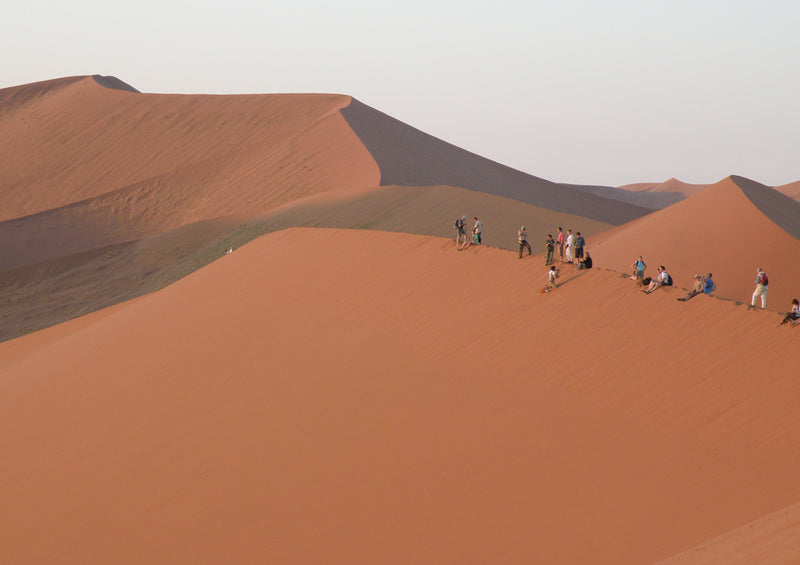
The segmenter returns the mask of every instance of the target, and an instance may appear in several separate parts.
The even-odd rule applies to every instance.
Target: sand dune
[[[707,188],[712,185],[706,184],[694,184],[686,183],[674,178],[672,178],[664,182],[658,183],[638,183],[621,186],[618,188],[631,192],[668,193],[674,194],[684,198],[691,196]]]
[[[771,189],[740,177],[729,177],[684,201],[627,225],[599,235],[588,243],[598,264],[627,272],[633,260],[641,254],[649,265],[648,275],[654,273],[657,265],[664,264],[679,286],[690,288],[695,273],[712,272],[717,283],[717,296],[749,302],[753,291],[756,268],[761,267],[770,275],[768,307],[775,310],[788,311],[791,299],[800,295],[800,268],[793,259],[800,254],[800,222],[800,205]]]
[[[791,183],[777,187],[775,188],[780,192],[796,200],[800,200],[800,180],[795,182]]]
[[[377,185],[380,177],[372,158],[338,112],[351,99],[335,95],[275,95],[201,96],[140,94],[104,87],[92,77],[82,77],[0,90],[0,103],[4,108],[0,123],[0,153],[6,157],[1,187],[4,204],[0,220],[19,218],[121,191],[154,195],[148,213],[158,214],[156,206],[171,219],[170,227],[229,214],[264,210],[299,196],[342,187]],[[5,111],[6,101],[25,100],[11,105],[11,111]]]
[[[587,218],[615,225],[624,223],[649,213],[651,209],[615,200],[580,190],[570,185],[558,184],[521,172],[466,151],[422,132],[354,99],[341,113],[373,156],[380,169],[382,185],[417,186],[446,185],[460,187],[513,199],[546,209]]]
[[[800,388],[794,373],[797,328],[775,328],[777,313],[752,313],[733,303],[700,296],[685,307],[675,304],[673,289],[645,297],[616,272],[564,270],[561,288],[549,295],[538,295],[545,273],[539,258],[519,260],[510,252],[485,247],[458,253],[447,240],[382,232],[292,229],[265,236],[157,293],[0,345],[0,426],[13,432],[1,435],[0,543],[9,562],[109,563],[144,562],[493,562],[642,563],[667,558],[800,500],[800,422],[795,418]]]

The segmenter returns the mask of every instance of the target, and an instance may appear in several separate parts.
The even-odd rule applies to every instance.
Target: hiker
[[[462,243],[466,243],[466,238],[465,223],[466,217],[462,215],[462,216],[455,221],[454,227],[457,231],[456,241],[457,247],[461,247]]]
[[[677,300],[682,301],[687,301],[699,294],[703,293],[705,289],[705,282],[701,274],[695,274],[695,281],[693,287],[688,294],[682,297],[677,298]]]
[[[666,271],[665,267],[663,265],[658,267],[658,274],[656,278],[650,282],[648,288],[642,291],[648,294],[652,292],[660,287],[665,286],[672,286],[672,280],[670,276]]]
[[[713,274],[709,272],[709,273],[705,275],[703,293],[710,295],[716,288],[715,282],[713,280]]]
[[[527,241],[527,231],[524,224],[518,232],[519,250],[519,258],[522,258],[523,254],[523,249],[527,247],[528,255],[532,255],[532,250],[530,245]]]
[[[790,310],[782,321],[780,325],[787,323],[789,323],[793,326],[798,324],[798,320],[800,320],[800,302],[796,298],[792,300],[792,305]]]
[[[563,262],[564,260],[564,241],[565,237],[562,228],[558,226],[558,232],[556,240],[558,247],[559,251],[560,261]]]
[[[472,230],[473,243],[479,245],[482,243],[481,235],[482,231],[482,223],[476,216],[474,218],[475,223]]]
[[[578,266],[578,270],[587,269],[591,269],[593,265],[593,262],[589,253],[587,251],[586,253],[586,257],[580,261],[579,260]]]
[[[565,256],[567,262],[572,263],[574,258],[573,253],[574,237],[572,234],[571,229],[567,229],[567,236],[565,242]]]
[[[545,292],[549,292],[553,289],[558,287],[556,280],[558,278],[559,274],[557,267],[554,265],[552,265],[548,273],[548,281],[545,287]]]
[[[546,258],[545,261],[546,266],[552,265],[553,261],[554,249],[555,245],[555,241],[551,234],[548,234],[545,241]]]
[[[584,254],[585,239],[582,237],[581,232],[577,232],[574,242],[574,258],[580,262],[583,258]]]
[[[638,284],[641,285],[643,284],[644,276],[644,272],[646,268],[646,264],[644,261],[642,256],[640,255],[639,259],[634,261],[631,266],[633,273],[630,280],[638,280]]]
[[[760,296],[761,298],[762,309],[765,309],[768,286],[768,278],[766,274],[760,266],[757,270],[756,283],[756,287],[751,299],[750,307],[755,307],[756,298]]]

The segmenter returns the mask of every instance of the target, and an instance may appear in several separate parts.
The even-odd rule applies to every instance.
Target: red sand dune
[[[618,273],[599,270],[579,273],[565,266],[561,287],[547,296],[536,292],[545,282],[541,258],[518,260],[514,253],[485,247],[458,252],[448,240],[381,232],[293,229],[265,236],[157,293],[0,345],[0,485],[0,543],[7,562],[46,563],[392,562],[643,563],[668,558],[800,501],[800,421],[796,418],[800,391],[795,368],[800,329],[774,326],[781,317],[703,296],[686,305],[676,305],[674,288],[645,297]],[[737,193],[724,183],[714,188],[735,202]]]
[[[664,182],[658,183],[638,183],[621,186],[617,188],[635,192],[672,192],[680,194],[687,198],[703,190],[712,185],[706,184],[694,184],[686,183],[674,178],[672,178]]]
[[[105,87],[91,77],[75,77],[0,90],[0,153],[4,156],[1,221],[21,217],[105,196],[130,214],[155,214],[162,209],[173,226],[224,215],[254,213],[303,195],[342,187],[379,185],[380,174],[374,161],[338,111],[350,103],[350,97],[337,95],[259,95],[221,96],[141,94]]]
[[[754,204],[737,182],[770,199],[777,194],[773,190],[737,177],[729,177],[707,189],[670,207],[591,239],[587,243],[597,264],[626,272],[635,258],[642,254],[648,265],[647,275],[655,274],[657,266],[663,264],[681,287],[691,288],[694,274],[712,272],[717,284],[716,295],[749,303],[754,287],[756,268],[762,267],[770,277],[768,304],[769,309],[785,311],[789,309],[791,298],[800,297],[800,267],[796,260],[800,253],[800,240],[780,227]]]
[[[796,200],[800,200],[800,181],[796,181],[782,186],[775,187],[778,191]]]

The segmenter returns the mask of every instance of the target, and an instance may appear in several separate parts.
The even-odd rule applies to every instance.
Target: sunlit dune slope
[[[378,185],[380,176],[374,161],[337,110],[349,104],[350,97],[335,95],[258,95],[224,96],[143,94],[104,87],[93,77],[78,77],[0,90],[0,153],[5,161],[0,178],[0,195],[4,201],[0,220],[18,218],[81,202],[87,205],[125,205],[127,214],[157,215],[171,227],[223,215],[264,210],[302,195],[342,187]]]
[[[292,229],[261,238],[157,293],[0,345],[0,425],[10,433],[1,434],[0,546],[9,562],[48,563],[389,562],[484,562],[641,563],[667,558],[800,500],[800,424],[796,417],[800,388],[795,373],[798,329],[775,326],[780,317],[704,296],[678,306],[673,288],[646,297],[617,272],[563,270],[562,286],[551,294],[538,294],[545,280],[541,257],[518,260],[515,253],[486,247],[457,252],[448,240],[383,232]]]
[[[800,503],[791,506],[742,526],[667,560],[662,561],[657,565],[710,565],[723,563],[729,565],[773,564],[778,565],[800,563]]]
[[[776,190],[796,200],[800,200],[800,181],[796,181],[788,184],[776,187]]]
[[[615,225],[621,224],[649,213],[650,209],[585,192],[569,185],[557,184],[513,169],[477,155],[440,140],[353,99],[347,107],[342,109],[342,114],[373,156],[380,169],[382,185],[419,186],[444,185],[460,187],[513,199],[550,210],[583,217]]]
[[[686,183],[674,178],[668,180],[660,183],[638,183],[621,186],[619,188],[630,192],[649,193],[664,193],[677,195],[682,199],[693,195],[712,185],[706,184],[694,184]]]
[[[792,297],[800,297],[800,266],[795,259],[800,253],[800,205],[772,189],[740,177],[729,177],[693,196],[668,208],[604,234],[600,234],[588,242],[598,264],[626,272],[635,258],[642,254],[648,266],[647,275],[655,275],[657,265],[664,265],[680,287],[691,288],[694,274],[712,272],[717,284],[716,295],[749,303],[754,287],[756,268],[762,267],[769,275],[768,307],[775,310],[788,311]]]

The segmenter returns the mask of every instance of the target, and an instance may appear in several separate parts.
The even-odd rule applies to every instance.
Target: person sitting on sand
[[[792,304],[790,312],[789,311],[783,320],[782,319],[781,325],[784,324],[789,323],[793,326],[798,325],[800,318],[800,302],[796,298],[792,300]]]
[[[556,281],[559,275],[559,271],[555,265],[552,265],[548,273],[548,281],[545,287],[545,292],[549,292],[553,289],[559,287]]]
[[[706,294],[710,295],[716,288],[715,282],[713,280],[713,276],[710,272],[704,276],[705,278],[703,292]]]
[[[672,282],[671,277],[667,273],[665,267],[662,265],[657,268],[658,274],[656,279],[652,280],[648,288],[642,291],[648,294],[652,292],[660,287],[665,286],[671,286]]]
[[[699,294],[703,293],[705,288],[705,282],[702,275],[696,274],[695,277],[695,281],[693,287],[688,294],[682,297],[677,298],[677,300],[682,301],[687,301]]]
[[[585,269],[591,269],[593,265],[593,262],[589,253],[587,252],[586,251],[585,258],[578,262],[578,270]]]
[[[643,256],[640,256],[639,259],[635,260],[631,266],[633,273],[630,280],[637,280],[640,285],[644,279],[644,272],[646,268],[646,264],[643,259]]]

